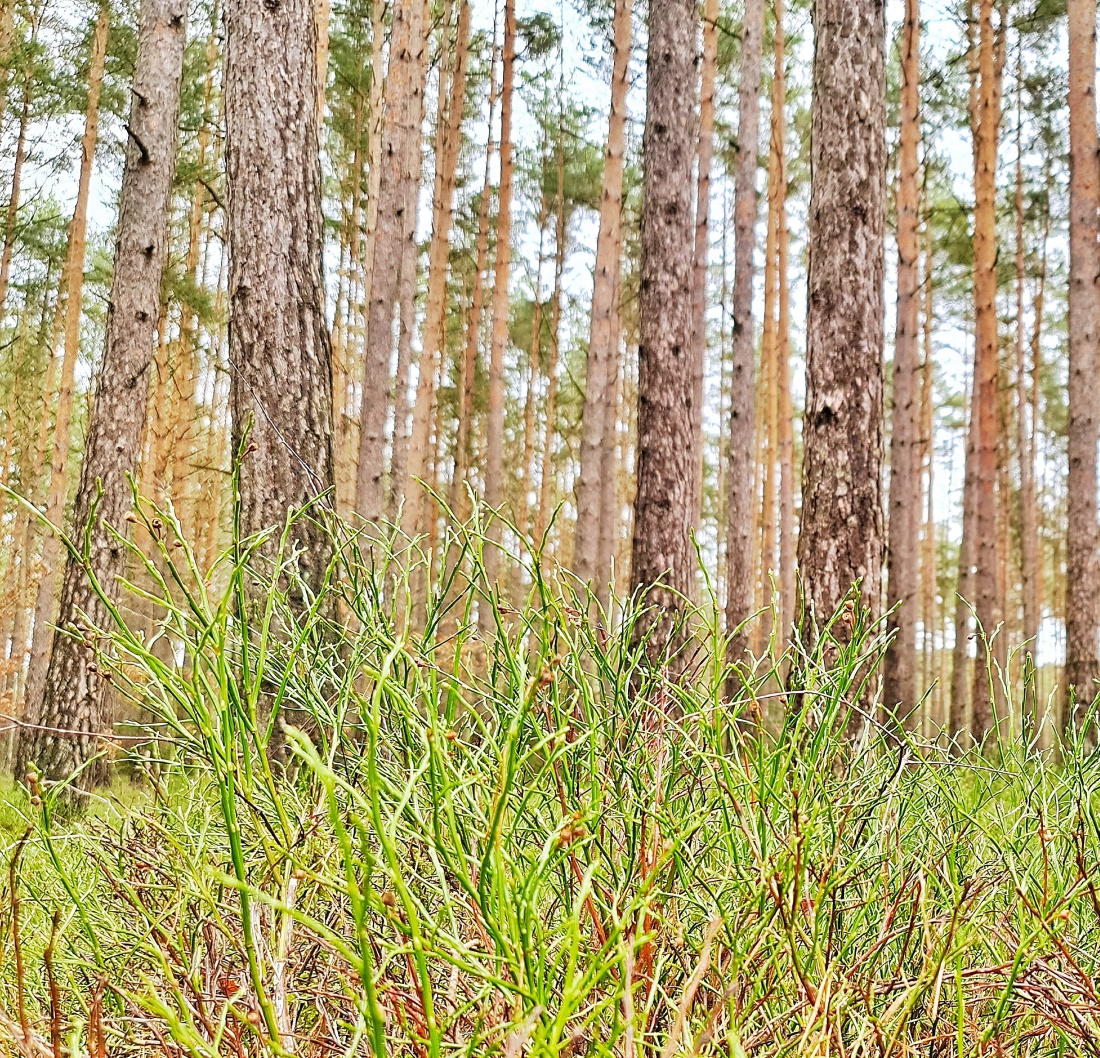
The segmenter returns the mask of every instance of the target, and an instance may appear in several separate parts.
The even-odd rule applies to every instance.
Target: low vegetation
[[[139,505],[138,517],[160,550],[149,561],[135,544],[131,593],[116,628],[81,632],[116,693],[140,704],[145,726],[121,741],[115,786],[73,811],[74,793],[25,776],[0,817],[5,871],[0,939],[0,1048],[13,1055],[462,1055],[849,1055],[1071,1055],[1100,1051],[1097,759],[1074,743],[1059,764],[1018,742],[979,752],[899,739],[873,722],[855,743],[845,734],[886,644],[871,628],[774,649],[728,701],[715,606],[694,610],[692,632],[673,666],[653,666],[633,640],[634,616],[590,617],[569,576],[530,558],[527,600],[507,608],[474,586],[487,544],[476,520],[455,537],[424,614],[408,604],[424,571],[411,547],[369,548],[342,528],[328,586],[316,597],[295,577],[293,555],[249,540],[202,579],[170,515]],[[497,631],[479,638],[474,615],[489,606]]]

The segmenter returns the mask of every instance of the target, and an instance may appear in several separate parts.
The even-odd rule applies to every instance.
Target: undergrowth
[[[470,1056],[1076,1055],[1100,1053],[1097,759],[1075,743],[1057,765],[1020,741],[968,752],[915,743],[869,721],[853,742],[848,714],[865,707],[884,640],[875,627],[774,647],[756,667],[741,666],[730,700],[716,605],[694,608],[689,633],[672,665],[656,664],[633,639],[637,613],[599,614],[567,574],[527,556],[529,592],[507,606],[478,588],[486,537],[476,514],[432,570],[414,546],[373,544],[337,524],[331,574],[318,592],[298,580],[291,541],[240,541],[207,576],[200,574],[171,514],[139,502],[135,570],[115,626],[90,636],[112,693],[137,703],[148,722],[115,765],[130,777],[71,811],[72,792],[29,776],[4,789],[0,1001],[0,1048],[13,1055]],[[478,635],[477,613],[490,613],[495,632]],[[413,602],[429,581],[427,609]]]

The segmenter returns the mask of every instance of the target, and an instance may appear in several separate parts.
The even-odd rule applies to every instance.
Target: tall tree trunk
[[[778,312],[776,340],[778,407],[779,509],[779,573],[781,634],[784,639],[790,636],[794,619],[796,588],[796,539],[794,501],[794,451],[790,359],[789,234],[786,203],[788,188],[785,148],[786,134],[785,42],[783,0],[773,0],[775,23],[773,38],[774,54],[772,135],[779,163],[777,198],[777,290]]]
[[[932,695],[935,676],[935,638],[939,623],[936,607],[937,581],[937,549],[934,496],[935,460],[935,426],[934,361],[932,344],[933,328],[933,261],[930,224],[926,223],[926,237],[924,257],[923,358],[921,369],[921,405],[918,473],[924,472],[918,486],[923,485],[922,506],[924,520],[921,563],[921,589],[923,665],[923,693]],[[942,724],[946,718],[931,711],[930,718]],[[944,689],[940,688],[934,693],[942,699]],[[925,737],[931,737],[931,731],[926,730]]]
[[[1037,648],[1039,620],[1034,589],[1037,563],[1036,499],[1033,476],[1034,462],[1029,431],[1028,412],[1026,349],[1027,345],[1025,311],[1026,251],[1024,236],[1025,209],[1023,168],[1022,61],[1022,41],[1017,43],[1021,53],[1017,66],[1017,115],[1015,188],[1016,292],[1016,318],[1015,351],[1017,420],[1017,457],[1019,465],[1019,482],[1021,577],[1024,653],[1033,657]],[[1036,687],[1025,688],[1024,714],[1038,724]]]
[[[884,670],[883,704],[888,712],[913,731],[919,722],[916,642],[919,599],[919,546],[921,507],[918,418],[919,400],[919,212],[920,72],[920,21],[919,0],[906,0],[901,48],[902,72],[899,166],[897,194],[897,238],[898,256],[896,324],[893,372],[893,400],[888,539],[888,577],[887,606],[892,610],[888,626],[894,637],[887,651]]]
[[[996,488],[998,459],[998,357],[996,201],[996,171],[1001,112],[1004,25],[994,29],[993,0],[979,0],[978,85],[974,131],[975,178],[974,247],[975,392],[972,417],[975,430],[975,492],[973,605],[983,636],[990,637],[996,632],[1002,611],[998,588],[998,549]],[[986,642],[979,641],[979,664],[975,665],[971,734],[979,744],[996,725],[994,696],[999,680],[990,681],[986,659]]]
[[[394,421],[386,515],[391,524],[397,517],[399,508],[406,495],[408,457],[411,440],[409,418],[410,411],[409,378],[412,362],[412,345],[416,320],[416,300],[418,285],[419,251],[417,231],[423,162],[423,142],[424,94],[422,89],[409,104],[412,109],[412,127],[407,144],[409,178],[406,183],[405,236],[401,251],[398,288],[398,351],[393,392]],[[418,53],[413,73],[413,79],[423,85],[427,77],[428,43],[422,30],[423,44]],[[447,66],[445,55],[441,60],[441,66]],[[445,119],[437,113],[437,123]],[[446,80],[441,71],[440,78],[445,85]]]
[[[759,110],[764,18],[764,0],[746,0],[742,32],[742,49],[739,94],[738,151],[735,179],[734,218],[734,279],[732,299],[733,322],[729,446],[727,474],[728,492],[726,632],[731,635],[751,614],[754,591],[753,530],[755,505],[755,341],[753,317],[754,256],[758,208],[756,184],[759,138]],[[743,633],[732,640],[729,660],[740,660],[749,645]]]
[[[453,209],[466,94],[471,10],[470,0],[458,0],[458,9],[453,70],[445,114],[440,116],[436,132],[436,168],[433,199],[433,230],[429,251],[428,286],[422,346],[418,364],[418,377],[409,450],[403,521],[412,536],[426,532],[428,512],[434,510],[429,497],[412,483],[424,478],[429,460],[430,436],[436,401],[436,380],[444,348]],[[480,285],[488,244],[488,160],[492,152],[487,147],[486,176],[479,226],[477,285]],[[452,477],[451,509],[455,508],[457,495],[454,491],[457,474]],[[495,85],[490,90],[490,140]],[[460,404],[465,400],[464,391],[460,396]]]
[[[192,542],[198,513],[193,489],[197,435],[196,381],[198,373],[196,359],[198,316],[195,307],[185,303],[181,307],[180,328],[172,374],[173,392],[172,429],[172,498],[176,513],[183,527],[185,539]],[[193,186],[188,221],[188,242],[184,266],[193,290],[201,289],[199,272],[207,197],[205,170],[209,161],[212,119],[210,113],[213,102],[214,81],[218,58],[219,3],[215,2],[211,28],[207,38],[201,124],[198,136],[198,175]]]
[[[495,512],[504,502],[504,357],[508,334],[510,297],[509,290],[511,255],[511,206],[513,174],[512,120],[516,25],[515,0],[505,0],[502,64],[500,139],[500,172],[490,350],[485,497],[486,505]],[[486,587],[490,592],[496,587],[500,562],[501,525],[498,519],[491,515],[487,530],[488,544],[484,553]],[[484,633],[491,629],[493,621],[490,607],[482,606],[479,612],[479,622]]]
[[[774,135],[769,135],[767,230],[765,242],[764,318],[761,345],[761,374],[757,407],[757,439],[761,488],[757,574],[757,608],[771,612],[772,592],[771,577],[775,564],[776,524],[776,461],[778,441],[778,417],[776,345],[776,319],[778,235],[778,159],[775,149]],[[754,652],[758,657],[765,651],[771,630],[768,619],[755,621],[754,636]]]
[[[65,292],[64,302],[59,295],[58,308],[64,305],[63,328],[63,345],[50,466],[44,513],[49,522],[58,527],[62,525],[67,495],[75,377],[78,360],[88,205],[95,151],[98,135],[99,105],[109,31],[109,9],[106,4],[101,7],[95,30],[76,203],[69,229],[66,257],[61,285]],[[51,531],[45,537],[40,563],[41,573],[36,592],[26,699],[30,716],[35,717],[42,698],[53,638],[52,625],[58,575],[62,558],[62,545],[57,535]],[[51,358],[57,344],[51,337]],[[51,385],[47,392],[47,402],[53,397]]]
[[[524,430],[523,473],[524,507],[528,514],[526,528],[534,529],[534,518],[530,517],[534,509],[533,473],[537,431],[536,412],[538,380],[541,373],[541,334],[543,326],[542,277],[545,260],[545,237],[549,214],[549,203],[543,194],[538,216],[539,238],[539,247],[537,256],[532,317],[532,332],[529,346],[527,388],[524,406]]]
[[[113,594],[127,553],[108,527],[125,530],[123,519],[131,498],[127,479],[139,457],[163,267],[167,248],[168,210],[175,164],[187,7],[183,0],[143,0],[125,166],[119,205],[116,250],[103,357],[98,376],[73,519],[77,538],[90,531],[90,570],[104,591]],[[96,784],[106,776],[106,763],[98,737],[105,724],[105,685],[93,666],[94,656],[82,637],[54,637],[39,714],[41,729],[25,731],[18,747],[19,772],[36,763],[48,778],[61,779],[85,763],[81,784]],[[83,613],[93,628],[109,624],[109,610],[91,586],[83,564],[70,558],[65,567],[58,626],[70,630]],[[70,286],[70,303],[80,303]],[[88,526],[94,508],[95,524]]]
[[[563,278],[566,260],[567,240],[567,220],[565,194],[564,114],[560,113],[556,154],[557,182],[554,283],[551,307],[551,346],[548,367],[548,384],[539,491],[535,529],[535,539],[541,541],[548,527],[553,498],[553,446],[557,431],[557,402],[559,386],[558,373],[561,350],[561,326],[563,290]],[[564,85],[561,89],[564,102]]]
[[[346,516],[354,503],[355,467],[350,441],[352,434],[348,402],[350,378],[354,372],[349,370],[353,337],[360,318],[360,308],[356,300],[361,259],[360,223],[362,202],[362,154],[363,100],[361,94],[357,94],[353,112],[353,131],[355,142],[350,171],[351,201],[347,228],[348,254],[345,301],[342,317],[338,311],[332,336],[333,352],[333,425],[337,510]]]
[[[371,381],[389,378],[393,344],[393,321],[400,266],[406,240],[415,239],[415,218],[410,215],[410,187],[418,182],[418,174],[412,171],[410,142],[418,135],[424,84],[418,73],[426,45],[423,28],[423,0],[398,0],[394,3],[390,61],[387,69],[386,100],[375,239],[364,353],[364,378],[355,509],[365,521],[376,523],[384,516],[385,428],[389,410],[388,388]]]
[[[299,508],[329,493],[334,486],[331,349],[323,308],[321,185],[316,108],[315,14],[313,0],[285,0],[273,10],[266,0],[227,0],[225,10],[226,42],[225,94],[226,122],[227,230],[229,261],[229,349],[234,453],[251,421],[250,444],[240,470],[241,524],[246,534],[284,523],[289,508]],[[311,520],[299,519],[294,534],[304,579],[313,589],[321,586],[331,550],[327,537]]]
[[[34,82],[32,68],[28,68],[24,76],[24,88],[17,134],[9,197],[5,214],[3,244],[0,250],[0,322],[3,322],[6,310],[11,267],[16,237],[16,227],[21,197],[22,174],[26,156],[26,142],[30,116]],[[36,40],[39,21],[37,8],[32,15],[32,43]]]
[[[962,498],[962,528],[956,584],[956,602],[954,618],[954,637],[948,731],[950,737],[962,740],[970,732],[969,689],[969,656],[972,585],[974,580],[976,503],[976,410],[974,406],[978,383],[974,378],[971,383],[970,420],[967,432],[967,441]]]
[[[704,466],[704,437],[703,424],[707,339],[706,316],[709,243],[709,226],[715,111],[715,89],[717,69],[719,0],[703,0],[703,46],[701,78],[693,271],[692,318],[692,435],[694,466],[692,509],[692,526],[696,529],[700,525]]]
[[[491,195],[491,165],[493,154],[492,134],[497,98],[494,55],[490,68],[490,96],[484,174],[479,207],[475,270],[466,325],[466,340],[460,369],[459,390],[459,410],[456,434],[455,460],[449,495],[449,505],[459,523],[468,519],[471,501],[467,489],[467,481],[472,460],[473,438],[473,394],[481,331],[484,297],[484,280],[488,261],[489,210]]]
[[[612,323],[608,356],[604,361],[606,405],[601,431],[600,464],[598,468],[600,488],[598,538],[595,563],[596,599],[603,612],[609,613],[612,600],[620,572],[615,566],[617,546],[622,535],[622,504],[619,485],[620,454],[619,431],[624,372],[621,365],[621,315],[622,263],[621,254],[617,254],[613,262],[611,315]]]
[[[859,581],[858,601],[873,615],[878,613],[883,540],[881,482],[883,438],[884,252],[886,181],[885,114],[885,15],[882,0],[815,0],[812,131],[807,334],[807,391],[803,433],[804,441],[802,529],[799,539],[799,564],[812,621],[828,621]],[[851,625],[840,621],[833,632],[843,639]]]
[[[639,358],[637,452],[637,490],[632,550],[631,586],[648,608],[646,616],[635,625],[635,638],[647,637],[650,656],[656,659],[669,643],[694,577],[689,535],[693,519],[694,475],[692,394],[693,390],[692,311],[693,231],[691,175],[696,149],[694,130],[694,100],[698,88],[695,47],[698,15],[693,0],[651,0],[647,65],[647,107],[643,145],[643,183],[639,309]]]
[[[1066,634],[1066,701],[1087,709],[1097,694],[1096,680],[1100,673],[1097,652],[1100,629],[1100,571],[1098,567],[1097,486],[1097,440],[1100,415],[1100,361],[1097,344],[1100,339],[1100,263],[1097,246],[1099,193],[1098,189],[1096,103],[1095,98],[1096,6],[1083,0],[1068,0],[1070,147],[1070,200],[1069,353],[1068,498]]]
[[[610,571],[598,564],[603,486],[604,436],[613,432],[610,409],[614,401],[610,380],[612,360],[617,362],[618,350],[611,342],[618,329],[614,314],[616,278],[619,274],[622,240],[622,203],[629,64],[632,46],[632,0],[615,0],[612,47],[613,61],[609,123],[604,162],[599,231],[597,242],[581,436],[579,470],[576,488],[577,518],[574,539],[573,569],[582,584],[596,579],[597,596]]]

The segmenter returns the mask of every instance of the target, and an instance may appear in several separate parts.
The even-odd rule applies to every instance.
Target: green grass
[[[843,646],[825,632],[812,650],[797,643],[742,677],[739,695],[726,701],[716,606],[699,607],[676,677],[631,645],[634,616],[628,613],[608,632],[567,575],[536,563],[528,597],[505,608],[476,588],[485,538],[475,521],[457,540],[463,573],[436,573],[426,613],[411,603],[419,552],[391,543],[372,549],[340,527],[331,578],[316,597],[296,579],[287,534],[273,569],[246,540],[204,580],[170,539],[133,580],[159,600],[160,625],[186,657],[181,667],[123,626],[99,642],[115,691],[139,702],[157,739],[118,763],[124,778],[74,815],[61,789],[46,787],[33,805],[20,785],[1,792],[0,1046],[12,1054],[329,1055],[417,1056],[1074,1055],[1100,1052],[1097,760],[1069,746],[1059,767],[1017,743],[962,755],[888,739],[873,725],[857,744],[843,736],[849,713],[884,646],[870,630]],[[16,973],[7,864],[27,832],[16,876],[23,971]],[[799,695],[780,695],[774,673],[795,665]],[[473,617],[490,606],[497,632],[481,641]],[[747,722],[764,711],[783,720],[770,734]],[[245,628],[235,615],[243,598],[255,600]],[[30,1040],[18,1029],[22,1002]]]

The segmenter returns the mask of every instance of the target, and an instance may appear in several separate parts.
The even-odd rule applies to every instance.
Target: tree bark
[[[412,172],[410,144],[418,134],[423,92],[423,79],[417,75],[426,46],[423,28],[423,0],[397,0],[394,5],[390,60],[387,71],[385,120],[382,135],[381,168],[377,199],[377,219],[364,353],[364,381],[360,425],[356,511],[367,522],[378,523],[384,515],[385,429],[389,409],[388,388],[374,381],[388,378],[394,344],[393,325],[400,267],[406,241],[415,238],[415,218],[410,215],[410,186],[416,183],[418,174]]]
[[[975,191],[974,236],[975,387],[972,417],[975,436],[974,502],[975,566],[972,590],[974,610],[982,636],[991,637],[997,630],[1002,611],[998,588],[998,546],[996,489],[998,462],[998,358],[996,200],[996,170],[1001,111],[1004,27],[994,29],[993,0],[981,0],[979,5],[978,80],[974,126]],[[991,687],[985,657],[987,642],[979,642],[979,664],[975,665],[971,718],[972,735],[979,744],[996,725],[994,694],[999,682],[995,678]]]
[[[445,116],[441,114],[436,133],[436,168],[433,200],[433,228],[429,254],[427,301],[406,476],[404,522],[411,537],[426,532],[428,512],[434,509],[428,496],[414,482],[423,479],[428,465],[431,429],[436,398],[435,380],[444,345],[453,208],[465,105],[471,11],[470,0],[459,0],[454,65]],[[488,194],[485,190],[482,209],[484,223],[479,216],[479,276],[484,267],[484,255],[481,251],[481,231],[485,233],[485,250],[487,254]],[[450,501],[453,510],[456,501],[453,496]]]
[[[858,581],[858,601],[872,616],[878,613],[883,540],[881,482],[883,438],[884,251],[886,160],[885,133],[885,15],[882,0],[815,0],[815,28],[809,241],[806,410],[804,420],[803,511],[798,553],[806,604],[817,624],[830,620]],[[839,621],[833,633],[843,640],[851,624]]]
[[[316,114],[315,12],[312,0],[285,0],[273,9],[265,0],[227,0],[225,11],[226,41],[225,97],[226,113],[227,234],[229,261],[229,355],[231,366],[232,445],[235,453],[250,422],[249,450],[240,467],[241,524],[246,535],[283,524],[290,508],[299,508],[327,495],[334,485],[331,350],[325,318],[322,261],[321,179]],[[331,552],[327,535],[309,520],[299,519],[294,532],[303,578],[314,590],[321,585]]]
[[[612,323],[608,356],[605,360],[606,377],[604,382],[606,398],[605,413],[601,429],[601,444],[599,472],[599,519],[595,571],[596,599],[604,613],[609,613],[621,572],[615,567],[615,559],[624,526],[622,516],[623,505],[620,493],[620,470],[621,462],[619,436],[623,381],[621,342],[621,312],[622,266],[621,254],[617,254],[613,262],[611,315]]]
[[[16,238],[16,225],[21,197],[22,174],[26,156],[26,142],[30,116],[34,81],[32,71],[29,67],[24,76],[24,87],[17,134],[10,189],[5,215],[3,244],[0,250],[0,324],[5,318],[11,266]],[[37,8],[32,15],[32,43],[36,40],[39,21]]]
[[[714,146],[715,90],[717,70],[719,0],[703,0],[703,44],[699,120],[696,202],[694,241],[692,311],[692,348],[694,357],[692,380],[692,437],[694,465],[692,508],[692,527],[697,529],[700,523],[704,466],[704,438],[703,423],[707,341],[706,321],[711,183],[711,172]]]
[[[647,650],[655,661],[670,643],[694,577],[690,534],[694,493],[693,418],[692,276],[693,266],[692,168],[697,144],[694,134],[694,102],[698,87],[695,43],[698,14],[693,0],[651,0],[647,65],[647,107],[643,145],[643,184],[639,305],[639,358],[637,452],[637,490],[632,551],[631,587],[648,610],[635,626],[636,641],[649,636]]]
[[[1097,343],[1100,338],[1100,261],[1098,257],[1098,189],[1096,103],[1095,99],[1096,5],[1080,0],[1068,0],[1070,147],[1070,269],[1068,298],[1069,326],[1068,525],[1066,559],[1066,724],[1070,720],[1069,704],[1075,702],[1082,713],[1097,694],[1096,681],[1100,674],[1097,654],[1100,629],[1100,571],[1098,567],[1097,488],[1097,440],[1100,415],[1100,362]]]
[[[727,539],[727,588],[725,622],[727,634],[732,634],[749,616],[753,607],[754,585],[753,532],[755,501],[755,339],[753,321],[753,303],[755,231],[758,211],[756,181],[759,140],[759,110],[764,18],[764,0],[746,0],[742,34],[742,50],[739,93],[738,150],[734,198],[734,280],[732,298],[733,323],[729,444],[727,475],[728,512]],[[748,647],[747,637],[742,633],[732,639],[728,661],[741,660]]]
[[[98,135],[99,105],[109,31],[109,7],[103,4],[98,15],[94,39],[76,201],[69,229],[66,257],[61,283],[65,293],[64,302],[59,296],[58,307],[63,307],[63,346],[44,516],[55,526],[62,527],[67,496],[75,375],[78,360],[89,192]],[[58,575],[62,559],[62,545],[57,535],[51,531],[45,537],[40,563],[41,573],[36,592],[26,700],[30,716],[35,717],[40,706],[53,640],[52,626]],[[57,343],[51,338],[51,359]],[[52,384],[47,391],[47,403],[52,397]]]
[[[919,398],[919,212],[920,76],[920,21],[919,0],[906,0],[901,47],[902,75],[898,188],[896,204],[898,257],[896,323],[893,374],[893,404],[889,503],[887,607],[891,610],[888,627],[893,636],[885,658],[883,696],[885,710],[912,731],[919,721],[916,643],[919,597],[919,546],[921,507],[918,418]]]
[[[790,361],[789,230],[786,207],[788,188],[785,147],[786,137],[785,41],[783,0],[773,0],[775,23],[773,39],[774,54],[772,134],[779,163],[777,201],[777,290],[778,312],[776,341],[778,404],[779,512],[779,571],[781,636],[784,641],[790,636],[794,619],[796,592],[796,539],[793,470],[794,448]]]
[[[632,0],[615,0],[613,31],[613,64],[609,121],[604,163],[599,232],[597,241],[580,450],[580,463],[576,489],[577,517],[574,540],[573,569],[582,584],[596,580],[597,596],[610,570],[601,569],[598,561],[601,520],[605,434],[614,433],[611,410],[615,396],[610,381],[612,361],[617,360],[618,348],[611,343],[618,330],[614,317],[615,289],[622,243],[622,204],[629,63],[632,46]]]
[[[119,205],[117,241],[103,357],[98,376],[73,519],[76,540],[90,531],[91,548],[88,567],[70,557],[65,567],[58,626],[70,632],[82,613],[93,628],[107,626],[110,612],[89,581],[89,570],[106,593],[114,594],[127,552],[109,527],[121,530],[130,495],[127,479],[139,458],[167,237],[169,203],[175,164],[187,7],[183,0],[143,0],[125,166]],[[47,778],[60,779],[86,764],[80,783],[93,785],[107,776],[99,736],[105,725],[105,683],[96,671],[88,630],[54,638],[39,716],[42,728],[25,730],[18,748],[19,773],[35,763]]]
[[[508,336],[510,298],[509,289],[511,254],[511,207],[513,170],[512,118],[516,27],[515,0],[505,0],[502,66],[500,136],[499,140],[500,172],[490,350],[485,497],[486,506],[492,511],[498,510],[504,502],[504,356]],[[492,591],[497,585],[500,562],[501,525],[498,519],[490,513],[484,558],[486,589]],[[493,621],[490,607],[482,606],[479,612],[479,622],[483,633],[490,631]]]
[[[464,522],[468,518],[471,501],[466,486],[472,458],[473,426],[473,392],[479,348],[484,300],[484,280],[488,260],[489,208],[491,196],[491,164],[493,153],[492,131],[497,101],[495,54],[490,65],[490,94],[484,174],[479,208],[475,269],[466,326],[466,338],[459,378],[459,410],[456,436],[454,469],[449,494],[449,505],[458,523]],[[494,23],[494,41],[497,30]]]

